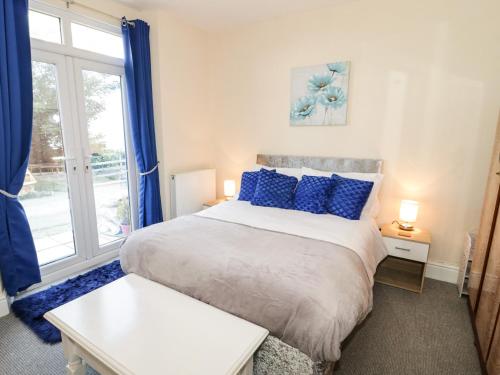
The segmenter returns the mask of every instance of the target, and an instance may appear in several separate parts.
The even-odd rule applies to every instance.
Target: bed
[[[234,200],[223,203],[201,212],[139,230],[130,235],[121,248],[120,257],[123,270],[127,273],[134,273],[155,281],[268,329],[271,334],[256,354],[254,374],[325,374],[333,372],[333,364],[340,359],[341,343],[372,309],[373,278],[377,265],[387,254],[375,221],[371,218],[354,221],[331,215],[317,215],[299,211],[253,206],[248,202]],[[377,173],[381,171],[382,161],[369,159],[351,159],[258,155],[257,163],[276,168],[293,168],[308,167],[325,171]]]

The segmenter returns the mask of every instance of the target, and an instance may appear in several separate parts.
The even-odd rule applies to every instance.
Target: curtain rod
[[[120,22],[121,24],[126,21],[129,25],[133,25],[135,24],[131,21],[126,20],[126,18],[116,17],[116,16],[109,13],[104,12],[98,9],[93,8],[85,4],[80,3],[79,1],[71,0],[61,0],[66,3],[66,8],[70,9],[70,5],[75,5],[79,7],[87,9],[94,12],[99,13],[106,16],[116,20]]]

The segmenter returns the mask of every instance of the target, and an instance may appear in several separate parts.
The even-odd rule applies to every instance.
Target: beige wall
[[[386,176],[382,192],[383,209],[379,218],[380,223],[392,221],[397,216],[400,199],[416,199],[422,203],[417,225],[431,229],[433,239],[430,260],[456,266],[460,258],[464,231],[477,228],[490,156],[495,125],[499,114],[500,92],[500,4],[497,0],[470,2],[459,0],[424,0],[415,2],[396,0],[360,0],[343,2],[325,9],[287,16],[213,36],[211,71],[214,117],[216,162],[219,195],[224,177],[238,179],[241,171],[252,164],[257,153],[286,153],[290,154],[381,158],[385,160],[384,172]],[[291,128],[289,124],[289,75],[292,67],[318,64],[349,59],[351,64],[348,125],[335,127]]]
[[[169,176],[176,172],[213,167],[214,158],[211,123],[209,119],[208,61],[209,46],[207,34],[198,29],[187,24],[165,11],[154,11],[145,14],[151,25],[150,37],[152,58],[152,69],[158,156],[160,167],[161,188],[164,217],[168,219],[170,207]]]

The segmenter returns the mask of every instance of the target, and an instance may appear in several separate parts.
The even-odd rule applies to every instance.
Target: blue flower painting
[[[316,107],[316,100],[317,100],[315,96],[305,96],[298,99],[295,103],[292,109],[291,113],[291,117],[297,119],[305,119],[313,115],[314,111]]]
[[[337,125],[345,125],[347,117],[348,83],[349,75],[349,62],[345,61],[315,66],[292,69],[290,119],[291,126]]]

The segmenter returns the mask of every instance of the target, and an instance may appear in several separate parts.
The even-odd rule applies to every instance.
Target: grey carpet
[[[430,374],[443,375],[481,375],[480,367],[473,342],[473,333],[471,328],[465,299],[459,299],[454,285],[427,279],[422,295],[378,284],[374,287],[374,310],[360,327],[352,334],[344,345],[341,360],[338,364],[335,374],[392,375]],[[11,315],[0,319],[0,375],[63,375],[65,363],[61,345],[48,345],[43,343],[17,319]]]

